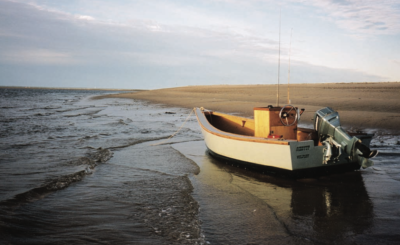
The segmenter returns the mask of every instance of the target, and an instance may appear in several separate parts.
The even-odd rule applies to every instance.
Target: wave
[[[151,138],[140,140],[136,140],[123,145],[115,146],[110,147],[110,149],[119,149],[128,147],[139,144],[148,142],[160,140],[165,139],[167,139],[171,136],[162,136],[164,137],[159,137]]]
[[[104,109],[99,109],[101,110],[96,110],[83,113],[75,114],[68,115],[64,115],[64,117],[75,117],[87,115],[93,115],[98,113]]]
[[[32,116],[49,116],[54,114],[55,113],[51,113],[47,112],[48,113],[37,113]]]
[[[65,109],[60,110],[56,110],[56,112],[62,113],[72,111],[82,110],[85,109],[92,108],[95,106],[88,106],[84,107],[80,107]]]
[[[94,152],[88,153],[86,157],[81,157],[76,160],[70,162],[70,164],[75,165],[82,165],[87,167],[85,169],[74,173],[58,177],[49,181],[41,186],[16,195],[13,198],[0,202],[0,206],[7,207],[13,209],[15,209],[25,204],[39,200],[54,192],[66,188],[72,184],[80,181],[87,175],[91,174],[93,169],[97,166],[97,163],[104,163],[108,161],[112,156],[113,152],[108,149],[99,148]]]
[[[400,156],[400,153],[394,152],[384,152],[380,151],[378,155],[379,156]]]

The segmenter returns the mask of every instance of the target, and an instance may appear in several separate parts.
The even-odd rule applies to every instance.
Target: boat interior
[[[298,108],[292,107],[277,107],[270,106],[266,107],[258,107],[254,108],[254,119],[224,114],[212,111],[203,111],[209,123],[219,130],[235,134],[281,140],[294,140],[299,141],[314,140],[315,145],[320,144],[317,133],[314,129],[302,128],[298,128],[298,117],[301,115],[298,112]],[[301,112],[305,110],[302,108]]]
[[[215,112],[216,111],[203,111],[209,123],[214,127],[222,131],[234,134],[256,137],[279,140],[293,140],[300,141],[313,140],[315,146],[322,144],[315,129],[305,128],[298,127],[298,120],[304,109],[298,110],[299,109],[292,106],[277,107],[269,106],[267,107],[258,107],[254,108],[254,119]],[[355,136],[368,135],[360,132],[357,133],[345,132],[351,136]]]

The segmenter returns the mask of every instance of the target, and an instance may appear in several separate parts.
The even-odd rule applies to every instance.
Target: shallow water
[[[159,142],[173,133],[182,120],[180,115],[166,114],[164,108],[147,106],[141,102],[134,102],[130,100],[88,100],[91,96],[101,93],[96,91],[34,90],[1,90],[0,173],[0,244],[52,244],[56,243],[69,244],[105,243],[134,244],[164,244],[169,243],[186,244],[203,243],[198,216],[198,205],[191,195],[193,188],[188,176],[199,173],[199,167],[168,145],[150,146],[150,144]],[[198,139],[199,133],[188,128],[183,130],[186,140]],[[186,117],[187,110],[182,111]]]
[[[144,102],[122,99],[89,100],[90,96],[106,92],[92,91],[40,90],[9,90],[0,89],[0,244],[99,244],[312,244],[316,243],[365,244],[395,244],[400,241],[400,205],[400,145],[398,136],[378,132],[371,145],[381,152],[374,160],[375,166],[366,170],[314,179],[294,180],[264,175],[231,166],[208,156],[195,116],[190,117],[179,133],[172,139],[164,141],[181,126],[191,110],[151,105]]]

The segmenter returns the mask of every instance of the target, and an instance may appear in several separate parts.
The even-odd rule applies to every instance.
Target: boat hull
[[[341,164],[329,165],[322,166],[318,167],[308,168],[294,170],[290,170],[282,169],[277,167],[269,166],[262,165],[230,158],[220,155],[214,152],[207,147],[207,151],[210,156],[216,159],[225,164],[240,168],[247,170],[251,170],[259,173],[294,178],[310,178],[329,175],[333,174],[337,174],[354,171],[360,169],[359,163],[354,162]]]

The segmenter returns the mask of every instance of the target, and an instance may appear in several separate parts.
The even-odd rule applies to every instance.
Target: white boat
[[[200,108],[195,108],[196,115],[202,131],[206,145],[211,155],[223,159],[227,162],[248,168],[252,168],[262,172],[277,173],[294,176],[306,176],[326,174],[353,170],[372,166],[373,162],[368,159],[376,156],[377,151],[372,151],[368,148],[373,135],[367,134],[351,134],[344,131],[341,126],[338,113],[328,107],[317,111],[314,118],[314,129],[302,128],[298,127],[298,122],[304,109],[300,110],[291,105],[286,105],[282,107],[275,107],[271,106],[254,108],[254,119],[225,114]]]

